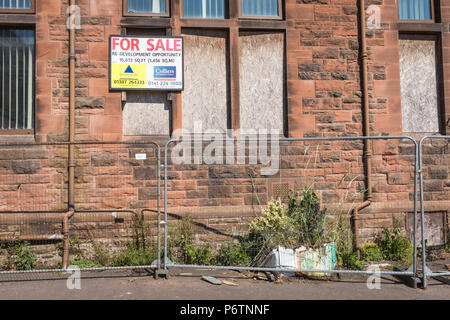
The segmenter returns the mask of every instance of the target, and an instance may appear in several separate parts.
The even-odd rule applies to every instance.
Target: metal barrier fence
[[[450,136],[424,136],[419,143],[419,161],[420,165],[419,169],[420,179],[420,208],[421,230],[422,263],[423,277],[423,285],[425,289],[428,285],[427,277],[437,278],[446,276],[450,276],[450,271],[433,271],[428,268],[427,263],[427,248],[437,243],[426,243],[433,238],[431,233],[433,228],[431,218],[424,214],[428,212],[436,214],[436,209],[442,212],[444,244],[449,245],[447,242],[449,237],[449,225],[445,215],[449,213],[450,203],[450,178],[449,174],[450,164],[450,152],[449,148],[450,140]],[[434,200],[435,197],[439,203],[438,208],[428,204],[424,201]],[[438,183],[434,187],[429,184],[426,189],[424,186],[425,182],[437,183],[435,179],[439,179]],[[440,281],[450,284],[450,281],[441,278]],[[433,145],[433,140],[437,141],[437,144]],[[425,144],[429,141],[430,145]]]
[[[159,144],[151,142],[93,142],[22,144],[0,144],[0,276],[9,275],[68,271],[60,267],[64,242],[69,241],[71,263],[86,270],[133,269],[158,269],[160,264],[160,221],[161,176],[160,149]],[[70,212],[68,197],[69,181],[68,168],[68,154],[70,145],[74,146],[75,177],[74,186],[74,206]],[[64,218],[68,218],[68,235],[64,230]],[[134,254],[138,254],[139,259],[132,260]]]
[[[331,219],[343,212],[344,220],[348,219],[353,208],[364,200],[363,142],[373,144],[374,202],[385,202],[387,211],[392,218],[399,211],[410,216],[411,222],[410,234],[413,250],[408,257],[412,265],[408,270],[400,269],[396,271],[384,270],[379,273],[418,278],[417,261],[417,196],[418,143],[412,138],[405,136],[378,136],[374,137],[294,138],[215,138],[214,160],[221,159],[219,166],[209,159],[209,166],[202,163],[203,143],[213,141],[194,138],[172,139],[165,145],[164,166],[164,227],[163,270],[174,267],[201,269],[218,269],[272,272],[299,272],[305,274],[353,273],[358,274],[374,274],[374,271],[363,270],[271,267],[260,266],[262,259],[274,246],[263,249],[256,243],[244,243],[249,236],[248,220],[257,216],[270,198],[286,198],[288,189],[299,191],[305,186],[314,184],[320,194],[320,211],[326,206]],[[257,143],[263,141],[269,143],[280,142],[279,172],[271,179],[264,178],[259,172],[261,165],[253,165],[246,167],[243,154],[237,156],[238,165],[224,165],[224,159],[234,158],[234,152],[229,154],[227,148],[240,143]],[[360,213],[357,223],[363,232],[371,232],[363,221],[377,218],[368,214]],[[258,208],[249,212],[235,207],[250,207]],[[271,234],[275,241],[281,241],[276,234]],[[255,152],[250,150],[249,157],[255,157]],[[394,145],[393,140],[400,141],[399,145]],[[181,153],[183,143],[187,146]],[[230,222],[234,226],[230,232]],[[269,241],[263,237],[264,244]],[[271,145],[265,151],[275,147]]]
[[[163,167],[160,146],[152,142],[72,142],[75,147],[75,203],[73,215],[69,221],[70,261],[87,271],[124,270],[155,270],[155,275],[167,273],[169,268],[178,267],[199,269],[238,270],[269,272],[299,272],[303,274],[355,273],[371,275],[375,271],[344,268],[332,270],[304,268],[261,267],[262,259],[274,246],[265,246],[270,238],[249,239],[249,225],[272,198],[287,202],[290,190],[301,193],[304,187],[313,185],[320,198],[320,211],[327,207],[326,218],[342,217],[348,228],[352,217],[352,209],[365,200],[364,142],[372,144],[373,207],[380,215],[361,211],[353,221],[363,239],[368,239],[398,215],[407,219],[405,227],[412,242],[413,252],[407,257],[413,265],[407,270],[396,271],[384,270],[379,273],[418,278],[427,286],[427,277],[449,276],[449,272],[433,272],[427,268],[427,212],[436,208],[426,203],[436,198],[442,207],[449,203],[448,172],[449,161],[447,144],[427,146],[428,140],[447,141],[449,136],[425,136],[419,143],[407,136],[379,136],[375,137],[297,138],[218,138],[225,147],[243,142],[245,154],[232,155],[238,162],[229,165],[203,164],[194,154],[193,163],[174,163],[170,157],[175,147],[185,142],[210,142],[197,139],[172,139],[165,145]],[[0,266],[0,277],[22,274],[59,274],[67,272],[60,264],[64,234],[62,226],[68,210],[68,148],[71,143],[44,143],[40,144],[0,144]],[[269,163],[246,163],[254,155],[249,151],[251,143],[267,142],[267,155],[275,148],[273,141],[279,142],[278,173],[268,178],[260,173]],[[20,246],[27,242],[40,263],[27,270],[27,246]],[[160,167],[164,168],[164,216],[161,220],[160,200],[161,194]],[[437,191],[426,181],[439,178],[444,187]],[[418,213],[418,176],[420,176],[420,217]],[[420,267],[417,254],[419,246],[423,247]],[[448,168],[440,177],[438,165]],[[19,252],[24,261],[13,261]],[[19,262],[25,270],[16,270]],[[442,155],[439,164],[436,155]]]

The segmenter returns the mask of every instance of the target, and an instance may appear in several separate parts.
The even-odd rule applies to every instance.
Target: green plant
[[[94,249],[94,255],[93,262],[101,266],[108,266],[111,262],[111,258],[106,250],[99,244],[95,241],[91,241]]]
[[[157,244],[152,242],[149,240],[148,225],[145,221],[143,214],[134,216],[133,221],[133,239],[127,245],[125,249],[121,251],[114,257],[110,258],[105,250],[100,246],[94,242],[95,258],[96,262],[110,263],[114,266],[126,266],[151,265],[158,257]]]
[[[148,229],[149,231],[148,225],[145,221],[144,216],[143,214],[139,215],[135,215],[133,218],[133,224],[134,234],[133,239],[135,248],[138,249],[145,249],[148,245],[149,244],[148,237]]]
[[[7,242],[1,245],[1,249],[6,250],[6,258],[3,263],[3,269],[10,270],[16,269],[17,270],[31,270],[35,267],[37,259],[36,255],[30,250],[28,242],[22,242],[18,240]]]
[[[133,244],[129,244],[126,249],[118,253],[114,258],[112,264],[114,266],[133,266],[146,265],[150,265],[156,260],[158,256],[156,248],[153,246],[143,249],[144,248],[137,249]]]
[[[103,246],[96,241],[90,231],[88,229],[87,233],[94,250],[94,255],[92,261],[94,263],[97,265],[102,266],[108,266],[112,262],[112,258],[111,257]]]
[[[30,265],[34,265],[36,259],[33,253],[29,250],[27,241],[23,243],[18,240],[14,240],[0,244],[0,248],[6,251],[6,257],[2,264],[2,269],[9,270],[28,270],[33,268],[29,268]]]
[[[363,270],[366,266],[366,264],[362,261],[358,260],[357,254],[351,249],[347,250],[342,250],[338,252],[337,251],[337,255],[338,265],[344,268],[344,269],[355,270]]]
[[[264,244],[269,247],[274,247],[280,245],[286,246],[293,245],[294,241],[294,230],[292,221],[288,214],[285,206],[279,198],[278,200],[269,202],[266,208],[263,209],[263,214],[250,222],[249,230],[255,238],[259,238],[263,240]]]
[[[248,253],[255,243],[247,239],[243,239],[237,243],[222,244],[217,252],[213,251],[209,243],[205,244],[199,244],[194,242],[192,234],[192,219],[189,215],[182,218],[179,224],[171,228],[169,231],[168,256],[174,261],[178,263],[205,265],[215,264],[220,265],[226,265],[247,264],[252,260]]]
[[[411,241],[406,237],[402,235],[400,227],[394,224],[392,231],[387,228],[383,228],[382,237],[377,240],[382,253],[384,259],[392,261],[398,261],[408,263],[410,263],[412,258],[413,252],[413,247]]]
[[[15,263],[19,271],[20,270],[30,270],[34,268],[37,259],[35,254],[29,249],[29,243],[27,242],[21,242],[16,248],[16,252]]]
[[[1,243],[0,245],[0,249],[5,250],[5,259],[4,259],[0,261],[0,265],[2,270],[13,270],[15,266],[14,265],[14,256],[13,249],[6,243]]]
[[[187,244],[184,249],[185,251],[185,260],[187,264],[209,265],[211,263],[212,255],[213,255],[210,248],[210,245],[208,244],[198,247],[197,247],[192,244]]]
[[[76,257],[72,263],[71,262],[71,266],[76,266],[80,268],[81,269],[92,268],[101,267],[101,265],[89,260],[81,258],[82,257]]]
[[[77,237],[72,237],[70,238],[69,239],[69,251],[70,255],[78,256],[82,256],[81,244],[81,240]],[[63,256],[64,246],[64,242],[60,242],[57,244],[57,248],[59,256],[61,257]]]
[[[234,243],[222,244],[214,258],[214,264],[219,265],[227,266],[236,265],[249,265],[252,259],[250,252],[255,243],[248,241],[243,241],[238,243]]]
[[[373,243],[368,243],[362,247],[361,250],[361,260],[366,261],[370,261],[374,262],[375,261],[379,261],[383,259],[383,254],[381,250],[377,244]]]
[[[182,218],[179,224],[172,227],[169,231],[168,251],[168,255],[172,260],[176,262],[187,263],[188,259],[188,253],[187,249],[192,245],[192,221],[191,216],[187,216]]]
[[[299,242],[300,243],[309,247],[321,247],[326,241],[324,237],[324,226],[326,214],[326,209],[320,210],[320,205],[318,196],[312,187],[306,187],[302,193],[297,192],[293,192],[289,195],[287,212],[289,217],[292,219]]]

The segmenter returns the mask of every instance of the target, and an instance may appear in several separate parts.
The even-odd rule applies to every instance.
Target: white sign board
[[[110,90],[155,90],[182,91],[184,78],[183,69],[184,65],[183,60],[183,37],[154,37],[110,36]]]

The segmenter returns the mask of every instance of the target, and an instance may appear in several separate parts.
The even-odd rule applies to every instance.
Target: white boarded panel
[[[431,40],[405,40],[399,40],[400,60],[401,93],[402,109],[402,120],[403,132],[439,132],[438,115],[438,106],[436,68],[436,62],[435,41]]]
[[[252,129],[278,129],[283,134],[284,76],[284,35],[280,33],[267,33],[245,32],[240,35],[240,127],[245,130]]]
[[[124,136],[159,135],[169,136],[169,110],[170,104],[167,100],[167,93],[162,92],[133,92],[129,91],[127,94],[127,101],[123,110],[123,132]]]
[[[195,31],[193,30],[182,34],[184,37],[185,55],[184,59],[185,64],[184,69],[185,73],[184,86],[184,90],[182,94],[182,122],[183,128],[191,132],[193,131],[195,122],[201,122],[203,130],[212,129],[219,130],[223,132],[227,129],[227,101],[228,96],[227,71],[226,36],[225,32],[217,31]]]

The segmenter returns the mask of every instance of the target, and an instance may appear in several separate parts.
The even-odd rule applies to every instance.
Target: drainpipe
[[[69,30],[69,89],[70,93],[69,102],[69,142],[72,143],[75,141],[75,63],[76,59],[75,50],[75,29],[73,25]],[[75,167],[74,156],[74,145],[70,143],[69,148],[69,162],[68,160],[69,171],[68,188],[69,186],[68,195],[68,202],[69,210],[74,207],[74,171]],[[74,0],[70,0],[70,6],[73,7],[76,1]]]
[[[70,245],[69,240],[69,219],[73,216],[74,212],[74,208],[70,208],[68,212],[63,216],[63,245],[64,243],[63,252],[63,263],[62,267],[63,269],[67,269],[68,265],[69,255],[69,249]]]
[[[69,32],[69,110],[69,143],[68,176],[68,211],[63,218],[63,239],[64,243],[63,260],[63,269],[66,269],[68,265],[69,255],[69,219],[74,215],[74,182],[75,178],[74,171],[75,167],[74,154],[75,130],[75,64],[76,60],[75,49],[75,29],[73,25],[70,25]],[[70,0],[69,4],[71,9],[76,4],[76,0]],[[73,14],[70,10],[68,14]]]
[[[366,28],[365,5],[365,0],[359,0],[359,4],[361,45],[361,74],[363,101],[363,136],[370,136],[369,100],[368,91],[367,61],[368,57],[366,39]],[[372,194],[372,165],[371,160],[372,156],[371,145],[371,140],[364,140],[364,159],[366,183],[365,201],[352,210],[353,212],[352,216],[354,225],[355,237],[355,246],[359,259],[360,255],[360,246],[359,227],[358,223],[359,217],[359,211],[369,206],[372,202],[373,197]]]

